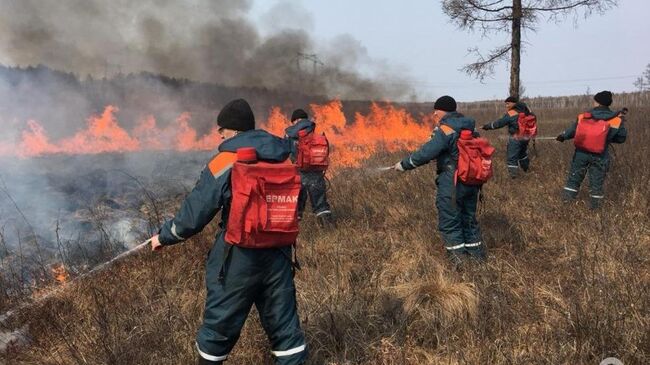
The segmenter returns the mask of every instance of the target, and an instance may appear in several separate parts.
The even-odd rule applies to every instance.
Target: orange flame
[[[51,269],[55,280],[59,283],[62,284],[68,281],[69,277],[69,275],[64,265],[63,264],[59,264]]]
[[[15,146],[4,142],[0,144],[0,156],[12,156],[31,157],[57,153],[70,154],[93,154],[109,152],[128,152],[146,150],[153,151],[171,149],[180,151],[209,150],[215,149],[221,141],[215,126],[207,135],[201,136],[191,126],[191,113],[182,113],[170,126],[159,128],[153,115],[143,118],[130,133],[120,126],[115,115],[119,108],[108,105],[101,115],[89,117],[86,129],[80,131],[71,137],[55,142],[50,141],[44,128],[38,122],[31,120],[27,122],[27,130],[23,131],[21,141]],[[356,113],[351,123],[346,119],[341,101],[334,100],[323,105],[311,104],[310,108],[319,133],[325,133],[334,147],[331,155],[333,168],[360,166],[362,162],[380,149],[393,152],[398,150],[415,148],[428,138],[433,127],[431,115],[422,115],[419,122],[406,110],[387,103],[373,103],[368,114]],[[289,126],[289,120],[279,107],[273,107],[263,127],[275,135],[284,136],[284,129]]]
[[[128,152],[140,150],[140,145],[138,140],[131,137],[124,129],[120,127],[114,115],[119,110],[113,106],[107,106],[101,116],[92,116],[88,121],[88,128],[75,134],[72,138],[64,140],[60,144],[61,150],[67,153],[78,154],[93,154],[109,152]]]
[[[285,133],[285,129],[289,126],[289,118],[283,113],[279,107],[272,107],[270,111],[268,119],[264,126],[264,129],[273,134],[280,137],[284,137]]]

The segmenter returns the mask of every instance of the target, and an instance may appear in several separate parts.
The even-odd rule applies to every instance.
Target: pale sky
[[[426,100],[445,94],[453,95],[459,100],[465,101],[506,97],[508,87],[508,65],[505,61],[496,67],[494,76],[482,84],[458,70],[461,66],[474,60],[467,48],[478,46],[485,54],[494,46],[507,42],[507,34],[492,35],[490,39],[484,39],[480,34],[457,29],[442,12],[440,1],[348,0],[317,1],[313,0],[266,1],[256,0],[250,15],[252,19],[270,32],[274,26],[268,18],[269,9],[278,8],[278,3],[291,3],[299,8],[298,14],[291,14],[292,19],[282,19],[285,26],[290,20],[294,27],[301,27],[309,31],[315,39],[326,42],[342,34],[349,34],[363,45],[371,58],[386,62],[393,71],[403,72],[413,79],[420,99]],[[570,95],[606,89],[616,92],[634,91],[633,82],[650,62],[650,20],[650,0],[619,0],[619,6],[604,15],[595,14],[586,19],[579,18],[576,25],[571,17],[559,24],[544,20],[540,22],[536,33],[528,33],[523,37],[527,43],[522,59],[521,74],[527,96]]]

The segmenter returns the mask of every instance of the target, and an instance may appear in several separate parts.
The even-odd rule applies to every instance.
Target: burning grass
[[[299,309],[308,340],[311,364],[596,364],[610,355],[620,358],[626,365],[650,363],[650,244],[647,143],[650,133],[641,111],[634,112],[628,124],[630,137],[627,144],[615,147],[614,160],[607,181],[608,200],[602,212],[588,211],[584,193],[579,201],[565,206],[559,198],[571,154],[571,143],[538,142],[531,173],[519,180],[511,181],[505,172],[504,149],[494,133],[489,134],[498,147],[495,179],[484,188],[485,199],[480,209],[480,221],[490,254],[487,264],[466,267],[461,273],[449,270],[436,227],[433,172],[427,167],[401,175],[362,169],[341,169],[332,179],[331,199],[339,220],[338,230],[321,230],[311,216],[303,222],[299,255],[303,269],[297,275]],[[29,323],[29,343],[5,353],[7,363],[23,364],[194,364],[193,339],[201,319],[205,291],[203,264],[215,230],[214,225],[188,242],[158,254],[145,253],[117,264],[112,270],[75,284],[61,294],[11,320],[16,327]],[[267,341],[253,313],[229,362],[235,364],[270,364]],[[575,111],[541,112],[544,133],[550,135],[560,131]],[[377,153],[365,166],[381,166],[394,162],[403,154]],[[161,202],[161,210],[174,210],[179,196]]]

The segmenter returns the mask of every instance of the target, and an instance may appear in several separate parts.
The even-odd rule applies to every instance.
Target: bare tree
[[[637,87],[638,88],[640,92],[642,92],[650,90],[650,64],[648,64],[642,76],[638,77],[634,83],[635,87]]]
[[[520,89],[520,69],[522,45],[522,30],[535,30],[535,26],[542,18],[558,22],[573,14],[575,22],[581,14],[586,17],[594,13],[601,13],[617,5],[618,0],[442,0],[443,10],[459,28],[474,31],[478,30],[485,36],[492,33],[510,32],[510,43],[495,48],[486,55],[482,54],[477,47],[468,50],[479,58],[474,62],[463,67],[463,71],[482,80],[493,73],[495,65],[502,60],[510,60],[510,81],[509,94],[518,98]]]

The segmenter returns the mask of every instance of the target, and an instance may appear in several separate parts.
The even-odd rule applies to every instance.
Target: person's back
[[[447,95],[436,100],[434,107],[434,117],[439,124],[435,130],[431,140],[423,145],[420,149],[396,164],[394,168],[398,171],[410,170],[424,165],[435,159],[437,164],[436,193],[436,206],[438,210],[438,227],[441,233],[447,253],[451,261],[458,266],[462,261],[465,254],[480,261],[485,259],[485,249],[476,217],[476,211],[478,202],[479,186],[467,185],[456,179],[456,174],[459,155],[458,140],[462,131],[466,130],[475,133],[475,121],[457,112],[455,100]]]
[[[612,93],[608,91],[601,91],[594,96],[595,106],[589,111],[579,114],[574,123],[557,137],[558,141],[562,142],[569,139],[575,139],[576,148],[567,180],[563,192],[563,199],[568,202],[576,199],[581,184],[588,172],[589,176],[591,209],[599,208],[604,197],[604,182],[609,165],[609,148],[611,143],[624,143],[628,133],[624,125],[624,113],[610,110],[613,99]],[[600,130],[607,135],[601,135],[601,141],[593,140],[599,136],[592,136],[582,133],[593,123],[599,123],[603,125],[595,128]]]
[[[309,169],[301,169],[300,173],[301,175],[303,189],[301,193],[299,205],[299,216],[302,217],[306,204],[307,200],[310,200],[313,212],[322,224],[328,225],[332,224],[332,213],[330,205],[327,200],[327,185],[325,177],[325,171],[327,164],[323,168]],[[292,153],[292,161],[297,162],[301,154],[299,150],[300,144],[302,138],[314,138],[316,131],[316,123],[309,119],[307,113],[301,109],[297,109],[292,113],[291,120],[292,125],[285,129],[286,140],[290,141]],[[326,147],[329,151],[329,145],[326,141]]]
[[[249,248],[240,240],[231,238],[240,236],[229,234],[231,214],[242,214],[242,208],[232,204],[239,202],[233,196],[233,186],[252,183],[243,176],[233,176],[233,168],[238,162],[238,151],[254,149],[255,159],[263,163],[280,164],[288,160],[291,150],[289,142],[261,130],[254,130],[254,120],[243,123],[242,118],[253,118],[249,106],[242,100],[233,105],[225,106],[219,116],[218,123],[226,138],[219,146],[218,153],[208,164],[195,188],[183,202],[179,211],[173,219],[165,223],[155,240],[164,245],[171,245],[187,239],[200,231],[221,211],[221,229],[206,261],[206,276],[207,294],[203,323],[197,335],[197,347],[200,357],[200,364],[220,364],[225,360],[237,341],[242,327],[253,304],[257,308],[263,328],[267,332],[277,364],[303,364],[306,358],[306,347],[297,312],[293,275],[292,242],[279,242],[271,248]],[[297,230],[297,195],[293,201],[293,213],[289,212],[287,218],[294,219]],[[250,227],[243,227],[247,232],[251,232]],[[234,112],[227,112],[234,108]]]
[[[528,150],[530,137],[521,135],[519,122],[520,118],[520,114],[528,115],[532,115],[532,113],[526,104],[513,97],[509,97],[505,100],[506,112],[500,119],[482,126],[482,130],[492,130],[507,127],[509,136],[507,146],[507,151],[506,160],[508,172],[511,178],[516,178],[519,174],[519,169],[528,172],[530,165],[530,160],[528,154]]]

